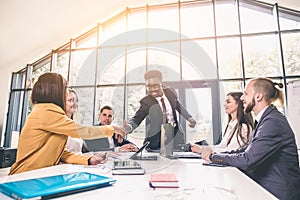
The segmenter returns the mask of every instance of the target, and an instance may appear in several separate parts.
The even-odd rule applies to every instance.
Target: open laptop
[[[30,179],[18,181],[4,183],[0,184],[0,192],[1,192],[15,199],[48,199],[86,191],[103,187],[113,185],[117,180],[108,177],[90,173],[84,172],[77,172],[75,173],[64,174],[46,177]]]
[[[143,146],[136,152],[130,157],[130,159],[135,160],[156,160],[159,158],[156,156],[150,155],[146,156],[144,155],[143,157],[142,152],[147,146],[148,146],[150,142],[148,141],[146,142],[145,142]]]

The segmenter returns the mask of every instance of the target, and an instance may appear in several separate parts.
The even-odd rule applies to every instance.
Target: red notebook
[[[149,183],[150,187],[155,188],[179,188],[179,184],[175,174],[171,173],[165,173],[163,174],[152,174],[150,175],[150,179]]]

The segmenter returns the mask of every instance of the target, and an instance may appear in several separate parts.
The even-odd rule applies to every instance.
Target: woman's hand
[[[93,165],[102,164],[106,163],[108,158],[108,154],[106,151],[105,153],[99,152],[100,153],[96,153],[90,158],[88,163],[90,164],[88,165]]]

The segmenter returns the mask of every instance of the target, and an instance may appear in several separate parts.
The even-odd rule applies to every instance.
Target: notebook
[[[142,156],[142,151],[148,146],[150,142],[148,141],[146,142],[145,142],[143,146],[136,152],[130,157],[130,159],[135,160],[157,160],[157,156]]]
[[[64,174],[53,176],[38,178],[24,180],[4,183],[0,184],[0,192],[1,192],[15,199],[23,199],[38,198],[47,199],[76,193],[86,191],[111,185],[116,182],[116,180],[108,177],[90,173],[84,172],[75,172],[77,173]]]

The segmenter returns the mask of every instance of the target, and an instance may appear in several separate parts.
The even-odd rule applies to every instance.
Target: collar
[[[263,114],[268,107],[267,105],[264,109],[263,109],[256,115],[255,119],[258,123],[259,122]]]

